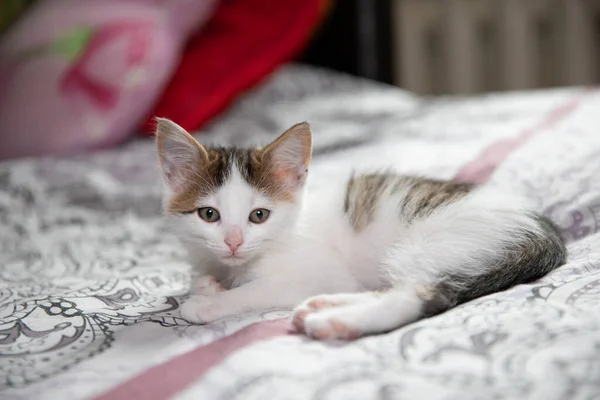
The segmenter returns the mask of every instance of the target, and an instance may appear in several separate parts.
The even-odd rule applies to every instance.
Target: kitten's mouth
[[[245,257],[241,256],[243,255],[232,253],[234,254],[229,254],[222,257],[222,260],[227,263],[236,265],[245,262]]]

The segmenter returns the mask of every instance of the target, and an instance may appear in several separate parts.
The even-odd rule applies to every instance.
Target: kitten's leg
[[[301,285],[282,277],[269,277],[250,282],[242,286],[210,295],[199,295],[193,296],[181,306],[181,314],[183,318],[192,323],[208,323],[232,315],[278,307],[291,309],[303,300],[318,293],[322,292],[318,285]]]
[[[221,292],[225,290],[220,283],[214,276],[210,275],[203,275],[198,278],[194,281],[191,293],[201,295],[210,295],[215,294]]]
[[[319,340],[352,339],[365,335],[384,332],[407,324],[416,320],[421,316],[425,302],[416,291],[409,288],[393,288],[386,292],[371,292],[352,294],[341,294],[326,296],[317,296],[307,300],[295,310],[292,320],[294,327],[308,336]]]

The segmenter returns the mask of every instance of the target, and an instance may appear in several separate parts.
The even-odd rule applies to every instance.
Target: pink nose
[[[241,246],[244,242],[242,235],[237,232],[233,234],[229,234],[225,236],[224,241],[231,251],[234,252]]]

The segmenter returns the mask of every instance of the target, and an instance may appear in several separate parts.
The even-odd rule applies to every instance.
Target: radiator
[[[600,0],[393,0],[394,60],[394,80],[397,85],[421,94],[473,93],[489,91],[526,89],[543,87],[597,84],[600,80]]]

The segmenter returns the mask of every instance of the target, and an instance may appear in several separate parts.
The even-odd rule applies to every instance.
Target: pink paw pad
[[[322,328],[323,329],[316,329],[310,332],[309,336],[314,339],[323,340],[328,340],[333,338],[333,332],[330,330]]]
[[[351,329],[345,324],[339,321],[335,320],[331,320],[330,323],[331,327],[335,333],[335,336],[340,339],[355,339],[361,336],[360,331]]]
[[[360,331],[354,329],[350,329],[347,325],[337,320],[328,320],[328,326],[320,328],[313,329],[305,333],[313,339],[322,340],[352,340],[357,338],[361,336]]]
[[[295,312],[293,316],[292,323],[293,326],[297,332],[303,333],[305,329],[305,318],[312,312],[308,310],[301,310],[296,312]]]

